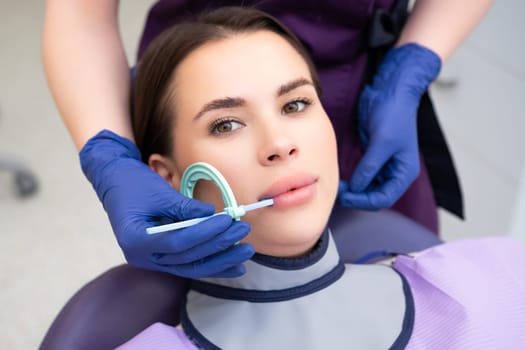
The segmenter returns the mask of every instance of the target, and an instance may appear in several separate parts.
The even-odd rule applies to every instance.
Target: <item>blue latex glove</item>
[[[105,129],[89,140],[80,153],[80,160],[83,171],[93,186],[106,211],[119,244],[128,262],[132,265],[147,269],[167,272],[175,275],[192,278],[211,277],[235,277],[243,274],[246,270],[242,264],[254,254],[254,248],[248,244],[234,244],[246,236],[251,229],[248,223],[239,221],[235,222],[229,215],[219,215],[193,226],[175,231],[150,235],[146,234],[146,228],[156,225],[210,215],[214,213],[214,207],[182,195],[169,186],[167,182],[141,161],[140,151],[132,142]]]
[[[372,85],[367,86],[361,95],[358,107],[359,125],[359,136],[365,151],[363,157],[358,164],[352,177],[349,182],[345,181],[340,182],[338,200],[345,206],[354,208],[375,210],[390,207],[401,197],[418,175],[420,170],[419,152],[417,134],[417,111],[421,97],[431,83],[437,76],[441,67],[441,60],[434,52],[420,45],[411,43],[392,49],[388,52],[374,77]]]

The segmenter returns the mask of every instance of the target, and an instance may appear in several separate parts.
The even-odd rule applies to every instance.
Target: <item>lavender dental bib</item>
[[[281,259],[258,255],[248,262],[246,275],[235,279],[207,279],[195,281],[188,296],[183,318],[183,330],[156,323],[122,346],[121,349],[275,349],[469,349],[484,350],[525,348],[525,249],[509,237],[493,237],[458,240],[423,250],[414,257],[398,255],[392,266],[380,265],[343,265],[340,261],[331,236],[326,232],[310,256],[299,259]]]

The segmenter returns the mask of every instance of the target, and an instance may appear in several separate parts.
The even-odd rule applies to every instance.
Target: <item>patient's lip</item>
[[[273,198],[274,202],[273,207],[282,208],[300,204],[307,202],[315,195],[317,178],[311,174],[301,173],[296,174],[280,179],[271,185],[269,189],[262,195],[260,199],[269,198]]]

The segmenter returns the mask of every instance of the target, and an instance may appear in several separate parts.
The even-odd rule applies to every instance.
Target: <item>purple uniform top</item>
[[[295,1],[287,0],[243,0],[204,1],[200,0],[160,0],[150,10],[140,44],[138,55],[139,59],[150,42],[165,29],[176,23],[186,19],[207,9],[211,9],[221,6],[253,6],[276,17],[291,29],[299,38],[307,48],[318,70],[323,92],[322,103],[333,124],[337,138],[339,162],[341,179],[349,180],[363,152],[358,138],[356,104],[366,79],[368,53],[367,36],[374,11],[381,9],[387,11],[393,6],[394,0],[362,0],[356,1],[326,0],[321,3],[316,0]],[[436,205],[430,180],[422,157],[420,157],[420,174],[407,191],[391,208],[417,221],[437,234],[438,226]]]

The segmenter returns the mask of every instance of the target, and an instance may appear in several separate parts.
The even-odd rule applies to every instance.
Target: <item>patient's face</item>
[[[326,225],[337,191],[338,175],[336,144],[333,129],[316,93],[307,65],[299,54],[281,37],[271,32],[262,31],[254,33],[244,34],[204,45],[189,55],[178,67],[172,87],[171,109],[177,114],[174,129],[174,152],[170,157],[176,169],[173,183],[175,187],[185,169],[194,162],[207,162],[216,167],[227,179],[239,204],[249,204],[271,196],[275,199],[275,206],[253,211],[242,217],[252,225],[252,231],[245,240],[253,245],[258,252],[278,256],[293,256],[303,254],[313,246]],[[218,211],[225,208],[220,192],[211,182],[202,181],[197,185],[194,197],[214,204]]]

